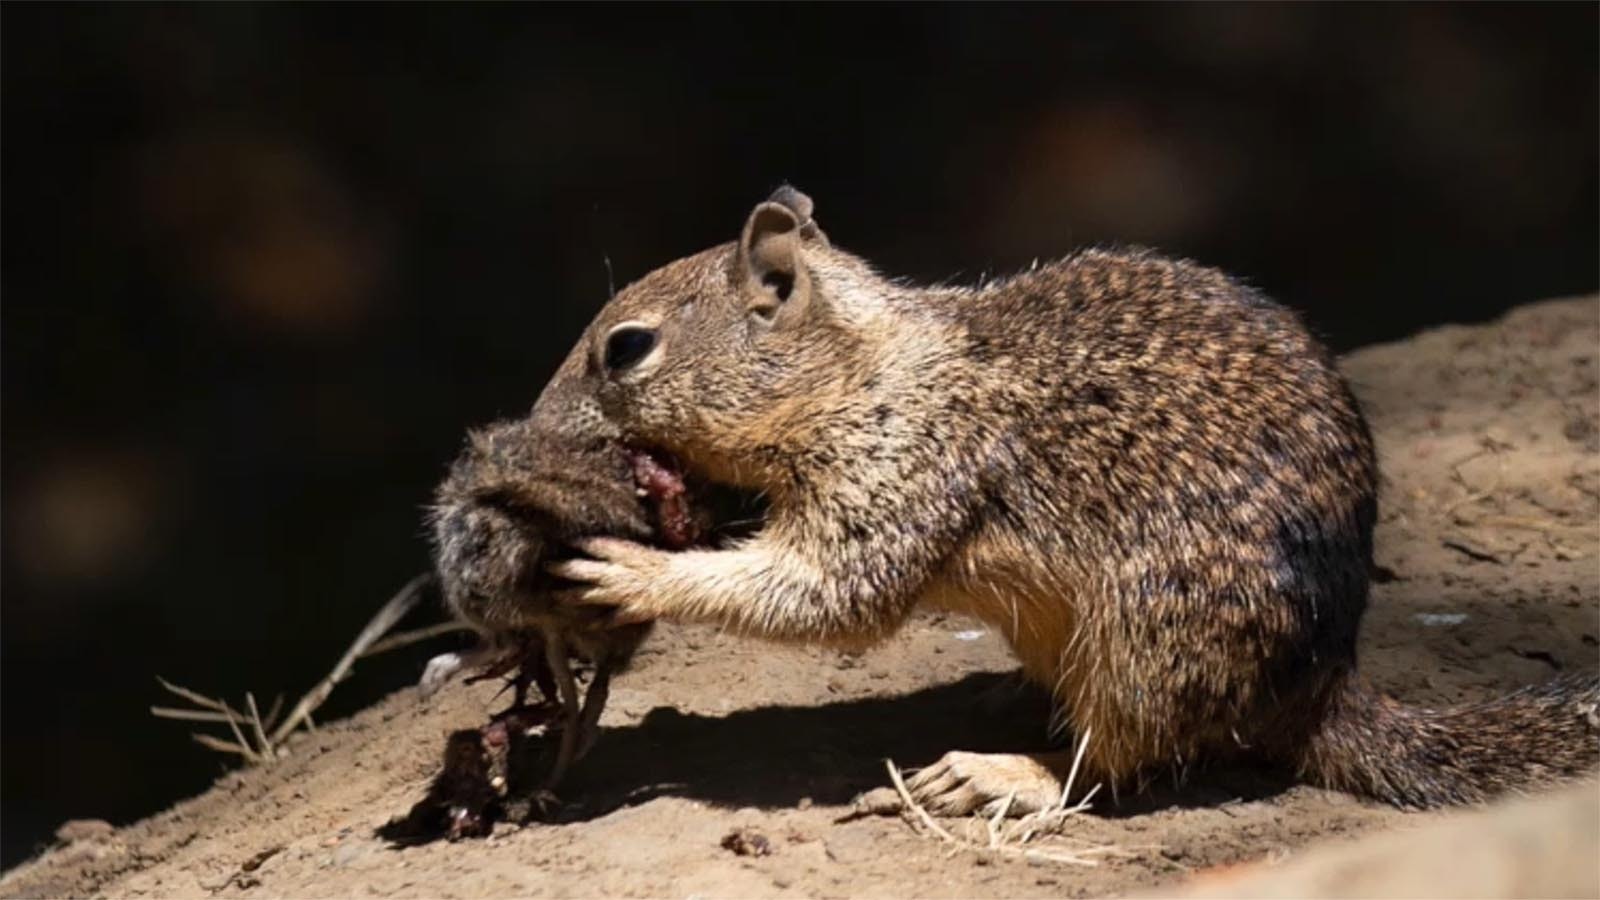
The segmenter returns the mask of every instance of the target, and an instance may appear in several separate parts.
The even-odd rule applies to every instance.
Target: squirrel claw
[[[583,584],[598,585],[604,582],[614,564],[588,559],[570,559],[551,562],[545,566],[546,571],[550,574],[566,580]],[[585,599],[589,592],[571,592]],[[586,599],[582,602],[598,602]]]
[[[575,542],[573,546],[595,558],[580,558],[553,561],[544,568],[549,574],[584,586],[578,589],[561,592],[559,599],[563,604],[608,606],[617,608],[607,625],[614,627],[648,621],[657,617],[656,611],[648,608],[643,601],[656,577],[658,566],[668,554],[630,541],[604,538],[592,538]]]

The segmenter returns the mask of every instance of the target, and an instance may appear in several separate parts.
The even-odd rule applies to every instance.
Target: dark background
[[[660,263],[733,237],[748,207],[785,179],[812,193],[829,235],[897,276],[968,280],[1092,242],[1144,242],[1230,269],[1300,310],[1338,349],[1399,337],[1433,323],[1487,319],[1518,303],[1597,287],[1597,5],[662,7],[225,5],[6,5],[3,14],[3,654],[2,861],[18,862],[67,817],[135,818],[205,786],[227,762],[188,741],[183,725],[149,718],[157,674],[215,693],[298,694],[322,674],[376,607],[426,562],[419,512],[469,424],[524,411],[606,293],[608,256],[621,285]],[[410,679],[448,640],[362,665],[324,712],[347,712]]]

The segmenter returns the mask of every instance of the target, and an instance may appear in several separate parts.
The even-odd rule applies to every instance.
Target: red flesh
[[[695,543],[700,537],[698,527],[691,514],[687,489],[682,475],[650,454],[640,451],[629,451],[635,483],[654,504],[657,522],[658,538],[668,549],[683,549]]]

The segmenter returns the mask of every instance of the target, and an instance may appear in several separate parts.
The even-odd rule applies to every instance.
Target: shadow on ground
[[[578,799],[562,804],[549,818],[563,822],[583,822],[663,796],[690,798],[725,808],[791,808],[805,800],[826,805],[848,805],[857,794],[886,784],[885,758],[908,770],[927,765],[947,751],[1028,752],[1052,747],[1045,731],[1051,708],[1044,692],[1014,676],[981,673],[903,696],[854,699],[817,706],[768,706],[717,716],[681,712],[671,707],[656,707],[634,725],[609,728],[563,786],[562,795]],[[1294,783],[1282,773],[1251,766],[1219,766],[1156,778],[1147,788],[1098,803],[1096,813],[1113,818],[1145,814],[1159,809],[1207,807],[1277,795]],[[442,837],[446,814],[428,799],[376,831],[378,836],[398,844],[417,844]],[[536,742],[526,752],[540,754]]]

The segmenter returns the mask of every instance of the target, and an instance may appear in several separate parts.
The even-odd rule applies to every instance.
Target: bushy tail
[[[1305,748],[1300,760],[1301,776],[1311,783],[1377,798],[1402,807],[1421,808],[1476,802],[1501,793],[1525,791],[1588,771],[1600,764],[1600,675],[1570,675],[1487,702],[1440,709],[1407,706],[1381,695],[1352,674],[1333,696],[1322,725]]]

